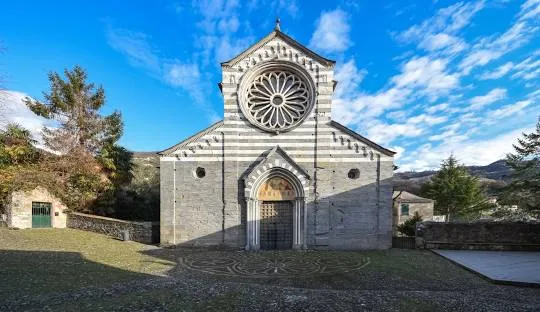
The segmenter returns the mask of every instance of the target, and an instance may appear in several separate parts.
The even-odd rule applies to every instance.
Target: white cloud
[[[366,121],[363,128],[367,128],[367,136],[374,141],[384,144],[389,144],[398,137],[406,137],[410,138],[422,135],[432,126],[446,122],[449,119],[445,116],[432,116],[425,114],[420,114],[409,118],[403,123],[399,123],[389,124],[375,120]]]
[[[507,94],[507,90],[502,88],[495,88],[486,94],[481,96],[477,96],[473,97],[470,101],[470,106],[465,109],[465,111],[478,110],[486,106],[506,98]]]
[[[386,114],[387,117],[393,120],[398,121],[403,121],[405,120],[407,116],[407,112],[403,110],[398,110],[400,111],[393,111]]]
[[[340,9],[327,12],[323,12],[317,22],[317,26],[315,32],[314,32],[310,41],[310,46],[317,50],[329,53],[334,52],[342,52],[346,50],[350,47],[352,43],[350,39],[350,30],[349,19],[346,12]]]
[[[460,30],[470,23],[471,19],[484,7],[484,1],[478,1],[474,2],[469,2],[465,3],[461,2],[439,10],[433,17],[428,19],[417,25],[412,26],[406,30],[396,35],[397,40],[403,43],[418,43],[418,48],[432,52],[439,51],[451,54],[456,53],[466,48],[467,44],[461,39],[455,36]]]
[[[524,20],[536,18],[540,16],[540,1],[538,0],[527,0],[522,4],[519,15],[519,20]]]
[[[395,124],[374,123],[370,125],[368,130],[367,135],[370,139],[383,144],[388,144],[398,137],[416,137],[422,135],[425,129],[416,124],[412,123],[399,124],[395,123]]]
[[[490,112],[489,115],[490,118],[498,119],[511,116],[519,112],[526,107],[531,104],[531,100],[523,100],[515,103],[495,110]]]
[[[451,89],[455,88],[459,83],[458,76],[448,73],[447,68],[448,61],[444,59],[431,59],[428,57],[421,57],[419,58],[414,58],[405,63],[402,69],[402,73],[392,78],[391,81],[394,82],[397,87],[405,87],[409,88],[414,87],[418,87],[420,92],[434,100],[442,94],[446,94]]]
[[[166,65],[165,78],[172,86],[190,87],[195,82],[199,81],[200,77],[200,73],[197,64],[184,64],[178,62],[169,64]]]
[[[441,161],[447,158],[452,153],[461,161],[469,165],[486,165],[505,157],[506,153],[513,152],[513,145],[522,132],[531,132],[533,129],[519,129],[508,132],[489,139],[477,140],[479,139],[472,139],[453,141],[446,141],[442,144],[435,146],[428,144],[422,146],[401,159],[398,163],[400,167],[399,171],[405,171],[418,170],[416,171],[435,169],[439,168]]]
[[[408,123],[416,124],[423,123],[427,124],[427,125],[431,126],[442,123],[448,120],[448,116],[432,116],[424,114],[421,114],[416,116],[409,118]]]
[[[149,43],[149,36],[142,33],[123,29],[113,28],[109,26],[106,32],[107,41],[110,46],[117,51],[125,55],[130,63],[134,66],[142,68],[151,72],[159,73],[161,71],[161,67],[159,58],[156,54],[155,50]]]
[[[264,8],[267,12],[272,14],[272,17],[276,17],[276,12],[278,16],[283,16],[282,11],[294,18],[297,17],[300,10],[298,5],[297,0],[250,0],[247,5],[247,7],[250,11],[259,8]]]
[[[479,77],[482,80],[491,80],[498,79],[506,75],[514,66],[513,62],[508,62],[496,68],[495,70],[488,72],[485,73]]]
[[[439,134],[433,135],[432,135],[427,139],[430,141],[435,141],[446,140],[450,141],[455,142],[459,140],[463,140],[467,138],[469,136],[463,135],[457,135],[457,130],[461,127],[461,123],[454,123],[443,127],[443,132]]]
[[[393,146],[391,149],[397,153],[394,156],[394,160],[399,160],[402,156],[403,158],[404,152],[405,154],[406,149],[400,146]]]
[[[471,23],[475,14],[484,8],[485,1],[461,2],[438,11],[436,15],[393,36],[401,43],[414,44],[415,48],[391,60],[402,61],[398,73],[388,79],[386,84],[378,90],[370,91],[362,90],[359,83],[344,84],[345,88],[336,90],[332,116],[366,135],[371,139],[384,145],[392,144],[396,139],[398,145],[407,147],[407,154],[400,157],[401,170],[413,169],[418,170],[437,168],[442,160],[453,152],[469,164],[487,164],[504,156],[517,136],[514,132],[494,138],[480,139],[475,135],[494,130],[489,125],[520,113],[529,114],[534,111],[534,97],[540,98],[540,93],[532,91],[525,101],[487,111],[486,107],[508,98],[507,87],[495,87],[485,94],[478,94],[476,89],[478,80],[497,79],[507,75],[527,81],[525,87],[536,88],[539,73],[537,57],[540,53],[533,54],[521,63],[508,60],[504,64],[473,77],[464,77],[474,69],[485,65],[530,42],[537,31],[537,3],[524,4],[511,25],[501,33],[476,38],[473,42],[465,42],[460,32]],[[357,76],[363,78],[355,64],[349,61],[348,79]],[[503,145],[499,140],[506,140],[503,154],[496,149]],[[415,145],[420,147],[415,150],[409,147]],[[521,64],[519,74],[517,68]]]
[[[469,74],[475,67],[483,66],[520,47],[529,42],[533,38],[540,28],[538,24],[540,13],[540,3],[536,0],[529,0],[521,6],[521,9],[517,16],[516,22],[505,32],[501,36],[482,37],[478,39],[478,43],[474,44],[468,55],[466,55],[459,65],[459,67],[465,75]]]
[[[372,94],[365,93],[359,89],[359,83],[346,83],[341,86],[341,80],[337,79],[338,84],[333,103],[333,118],[358,129],[365,129],[367,124],[374,129],[370,129],[370,138],[376,141],[380,139],[380,143],[391,143],[393,139],[404,136],[417,136],[424,132],[425,125],[433,125],[445,121],[447,117],[437,117],[425,115],[415,116],[404,124],[388,125],[380,120],[376,125],[372,121],[387,111],[403,107],[413,102],[425,98],[431,102],[448,93],[459,85],[458,77],[448,73],[446,69],[447,61],[443,59],[432,59],[428,57],[412,58],[402,65],[400,74],[391,78],[388,86]],[[359,82],[365,73],[355,68],[354,62],[347,62],[346,70],[338,70],[336,78],[344,78],[353,81],[355,76]],[[406,113],[391,112],[388,117],[395,119],[405,118]]]
[[[181,88],[187,92],[198,106],[204,110],[207,116],[210,121],[215,121],[217,115],[206,100],[204,96],[204,90],[208,88],[207,83],[203,80],[198,67],[197,63],[181,63],[177,60],[170,60],[159,54],[158,50],[152,47],[150,43],[150,37],[145,34],[118,28],[114,28],[109,25],[106,31],[107,41],[111,47],[126,56],[131,65],[144,69],[149,75],[166,83],[175,88]]]
[[[5,128],[6,125],[10,123],[15,123],[30,131],[34,139],[38,141],[38,146],[43,148],[42,133],[43,126],[52,127],[56,126],[52,121],[36,115],[27,107],[23,101],[28,95],[21,92],[9,90],[0,91],[0,112],[2,117],[0,120],[0,128]]]
[[[435,113],[439,111],[445,112],[448,110],[449,106],[449,104],[447,103],[442,103],[440,104],[428,107],[425,111],[431,114]]]
[[[514,66],[515,73],[512,76],[512,78],[520,78],[524,80],[535,80],[540,78],[540,50],[537,50],[533,55],[527,58],[523,61]]]
[[[443,33],[427,36],[419,43],[418,47],[427,51],[432,52],[441,50],[446,48],[446,52],[452,54],[459,52],[465,49],[467,45],[463,40],[454,36]]]
[[[356,65],[355,60],[349,60],[349,61],[337,66],[334,76],[335,80],[338,81],[338,86],[339,86],[336,90],[335,96],[340,97],[346,96],[346,94],[358,89],[361,83],[367,74],[367,70],[363,69],[358,69]]]

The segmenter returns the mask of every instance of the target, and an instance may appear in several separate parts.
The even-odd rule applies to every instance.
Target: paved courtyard
[[[497,282],[531,284],[540,286],[540,252],[499,251],[482,251],[460,250],[433,250],[438,254],[474,271],[488,278]]]
[[[16,231],[0,230],[0,311],[278,311],[538,311],[540,307],[540,289],[502,285],[496,285],[428,251],[412,250],[395,250],[352,252],[326,251],[287,251],[251,253],[240,251],[178,248],[166,249],[130,242],[122,242],[99,234],[67,229],[63,230],[24,230]]]
[[[353,272],[361,269],[369,264],[369,257],[363,257],[353,253],[344,253],[339,257],[328,257],[326,253],[310,252],[304,252],[302,255],[297,252],[285,251],[264,251],[256,253],[242,252],[216,252],[208,251],[206,252],[188,254],[178,259],[179,264],[186,268],[197,271],[211,274],[234,277],[261,278],[303,278],[313,276],[320,276]]]

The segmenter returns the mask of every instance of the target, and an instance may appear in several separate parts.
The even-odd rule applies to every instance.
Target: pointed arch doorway
[[[296,193],[289,181],[284,178],[279,176],[268,178],[259,188],[257,198],[259,203],[260,217],[260,249],[266,250],[277,249],[291,249],[293,245],[293,204],[296,197]]]
[[[247,205],[247,239],[246,250],[273,249],[300,249],[305,248],[305,221],[304,188],[301,181],[291,172],[283,168],[273,167],[257,176],[254,182],[246,191],[249,195]]]

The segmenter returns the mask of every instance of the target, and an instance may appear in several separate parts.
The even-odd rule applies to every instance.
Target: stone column
[[[302,243],[302,247],[305,251],[307,248],[307,223],[308,225],[307,217],[308,219],[307,212],[307,206],[305,202],[305,198],[302,198],[301,201],[301,206],[303,217],[303,227],[302,232],[303,236]]]
[[[304,238],[303,213],[303,198],[298,198],[294,201],[293,214],[293,244],[292,249],[302,249],[303,247]]]
[[[259,201],[252,198],[247,198],[247,213],[246,236],[246,243],[245,250],[259,250],[259,225],[260,221],[259,210]]]
[[[253,203],[252,207],[252,211],[254,216],[253,229],[253,241],[252,250],[259,250],[260,248],[260,205],[261,201],[257,200],[254,200]]]
[[[251,198],[247,198],[246,201],[247,201],[246,206],[247,211],[246,212],[246,243],[245,250],[250,250],[252,245],[253,245],[252,240],[253,240],[252,236],[253,232],[252,228],[253,226],[253,219],[252,215],[253,213],[252,208],[254,200]]]

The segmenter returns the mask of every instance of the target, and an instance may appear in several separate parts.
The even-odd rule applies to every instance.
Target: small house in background
[[[415,195],[405,191],[393,191],[393,231],[394,235],[397,235],[397,226],[403,223],[417,212],[422,217],[424,221],[433,221],[434,211],[434,205],[435,201]]]
[[[7,217],[7,226],[11,228],[17,228],[21,229],[30,228],[65,228],[66,224],[67,216],[66,212],[67,208],[57,197],[53,195],[46,189],[42,187],[37,187],[32,190],[24,191],[16,191],[10,194],[6,209]]]

